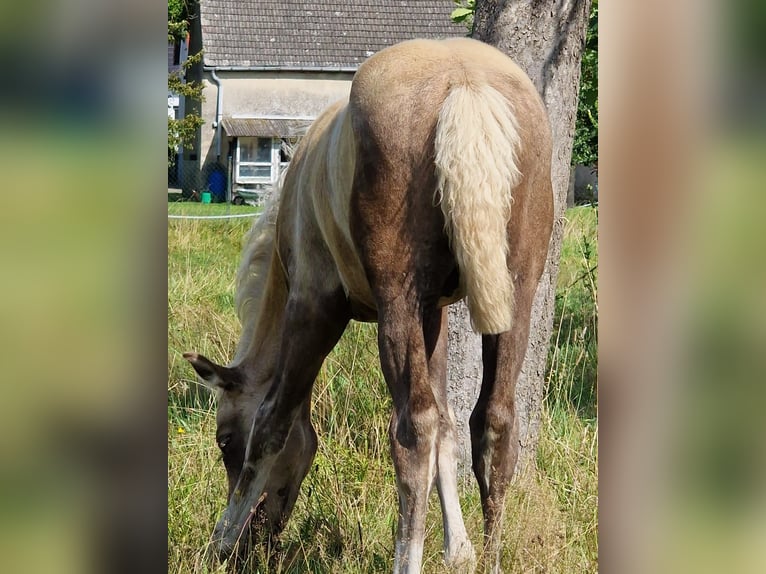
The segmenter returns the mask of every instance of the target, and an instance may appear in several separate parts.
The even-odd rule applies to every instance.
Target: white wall
[[[217,73],[223,87],[223,117],[240,116],[252,117],[275,116],[300,117],[315,117],[331,104],[340,99],[347,99],[353,74],[349,73],[291,73],[269,72],[221,72]],[[215,123],[218,89],[209,72],[205,72],[203,80],[205,101],[202,105],[202,117],[205,122],[201,129],[201,140],[198,158],[200,168],[206,163],[216,161]],[[226,133],[221,129],[222,141],[220,162],[225,163],[228,149]]]

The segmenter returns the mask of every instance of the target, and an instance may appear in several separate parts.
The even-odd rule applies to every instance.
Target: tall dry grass
[[[596,342],[597,292],[596,209],[580,208],[568,211],[556,313],[536,469],[515,480],[508,500],[503,567],[508,572],[597,572],[597,493]],[[253,558],[252,572],[368,573],[391,571],[398,499],[386,435],[391,403],[378,365],[375,325],[352,323],[320,372],[315,385],[313,419],[320,441],[314,466],[305,481],[294,512],[277,547],[260,549]],[[233,355],[239,328],[233,309],[234,278],[242,240],[250,222],[234,221],[170,221],[168,232],[168,339],[168,415],[169,573],[224,571],[206,566],[203,557],[210,533],[225,504],[226,479],[215,442],[214,405],[180,354],[194,349],[221,363]],[[423,572],[447,572],[441,561],[442,530],[439,504],[434,497],[430,504]],[[478,491],[472,481],[464,481],[462,504],[467,526],[478,549],[481,539],[481,512]]]

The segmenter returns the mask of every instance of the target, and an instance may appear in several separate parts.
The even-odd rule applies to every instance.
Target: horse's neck
[[[286,286],[280,265],[275,256],[270,263],[269,273],[264,288],[257,301],[250,303],[258,306],[258,312],[248,317],[242,317],[243,329],[233,364],[239,366],[244,370],[247,379],[256,384],[260,383],[271,376],[276,366],[278,349],[281,339],[281,332],[287,297]]]
[[[237,279],[236,308],[242,327],[242,332],[232,366],[241,366],[245,371],[247,379],[253,378],[261,380],[269,376],[274,369],[287,297],[287,287],[283,270],[276,252],[276,216],[278,209],[278,200],[274,199],[266,208],[263,215],[254,225],[248,237]]]

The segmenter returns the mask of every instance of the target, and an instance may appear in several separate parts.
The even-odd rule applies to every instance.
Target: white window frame
[[[278,181],[280,168],[280,156],[281,138],[273,138],[249,136],[242,136],[237,138],[237,143],[235,153],[235,182],[239,184],[269,184],[274,185]],[[243,139],[251,140],[270,140],[271,144],[270,155],[270,162],[245,162],[241,161],[241,144]],[[269,167],[269,176],[242,176],[240,172],[242,167]]]

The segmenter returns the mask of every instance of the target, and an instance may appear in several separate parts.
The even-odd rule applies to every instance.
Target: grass
[[[561,408],[572,407],[585,419],[595,419],[595,407],[597,355],[597,276],[598,264],[597,241],[597,207],[585,206],[567,210],[555,304],[555,320],[553,340],[548,362],[550,374],[548,400],[549,406]]]
[[[187,201],[182,201],[168,202],[168,215],[189,215],[193,216],[206,215],[238,215],[251,213],[258,214],[261,208],[248,205],[235,205],[223,203],[217,203],[203,204],[199,202]]]
[[[536,469],[515,480],[508,499],[503,568],[508,572],[597,572],[597,495],[596,340],[597,296],[596,209],[587,207],[568,210],[544,407]],[[352,323],[325,363],[315,384],[313,420],[321,441],[313,468],[304,482],[296,507],[276,550],[263,549],[254,559],[253,572],[372,573],[391,571],[398,499],[386,435],[391,403],[377,362],[376,325]],[[215,442],[215,407],[180,354],[194,349],[219,362],[226,362],[234,350],[240,328],[233,310],[234,279],[242,240],[250,224],[249,218],[224,220],[168,220],[168,349],[168,442],[169,538],[168,571],[172,573],[211,572],[203,563],[203,550],[225,502],[226,480]],[[424,555],[424,573],[447,572],[441,561],[442,527],[436,494],[429,505],[428,533]],[[482,520],[478,491],[473,481],[466,481],[461,496],[466,524],[475,546],[479,547]],[[169,204],[169,211],[183,209],[185,214],[213,213],[217,209],[238,209],[223,205]]]

